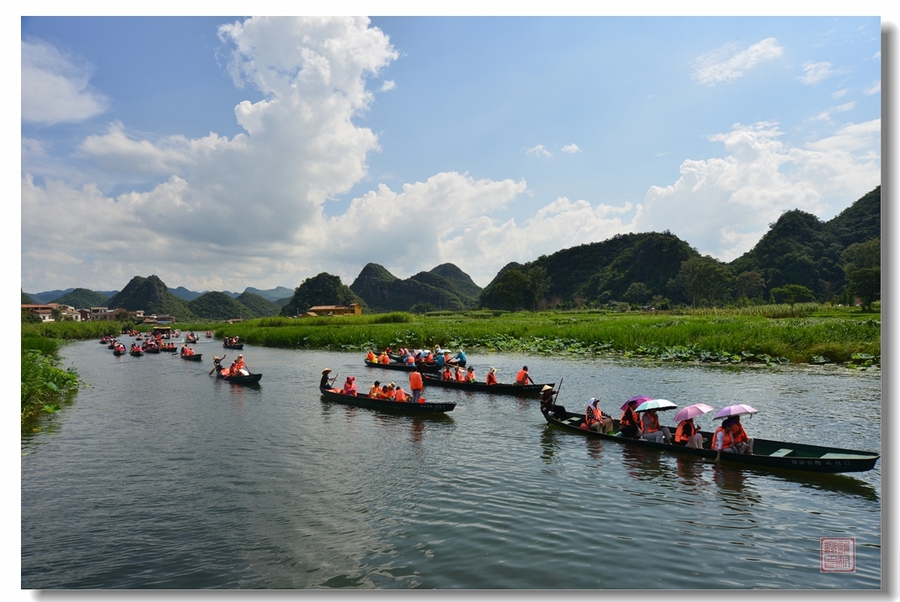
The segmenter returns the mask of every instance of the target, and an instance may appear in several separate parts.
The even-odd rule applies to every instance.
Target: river
[[[525,589],[879,589],[882,584],[882,459],[872,471],[841,476],[755,470],[688,460],[678,456],[595,440],[546,425],[536,400],[427,388],[428,400],[457,402],[454,412],[434,417],[394,415],[322,401],[317,390],[321,370],[330,367],[340,380],[355,374],[363,391],[376,379],[408,384],[404,373],[363,367],[363,354],[272,349],[246,345],[243,354],[251,371],[264,373],[258,388],[236,386],[208,376],[213,355],[237,355],[212,339],[194,346],[204,361],[195,364],[168,354],[118,357],[94,340],[66,345],[60,353],[87,384],[72,403],[21,440],[21,588],[26,589],[194,588]],[[881,382],[878,374],[859,374],[835,367],[730,368],[609,359],[471,354],[468,359],[480,379],[492,365],[505,383],[526,363],[535,382],[557,382],[560,404],[581,412],[590,396],[601,399],[603,409],[618,416],[622,401],[638,394],[671,400],[680,407],[701,401],[718,408],[738,402],[753,405],[760,413],[742,420],[750,436],[874,451],[881,450]],[[852,538],[856,546],[854,572],[822,572],[820,565],[820,538]],[[704,429],[716,425],[709,414],[698,421]]]

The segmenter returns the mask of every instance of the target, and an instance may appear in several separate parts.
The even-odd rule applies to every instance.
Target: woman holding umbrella
[[[651,398],[640,396],[630,398],[621,408],[623,412],[619,420],[620,436],[633,439],[641,438],[639,430],[639,421],[635,409],[639,403],[650,399]]]
[[[740,415],[757,413],[756,409],[744,404],[736,404],[722,409],[716,414],[715,419],[724,418],[722,425],[714,432],[711,448],[717,451],[716,461],[720,461],[722,452],[753,454],[753,439],[747,436],[740,422]]]
[[[695,424],[693,419],[714,409],[713,407],[702,403],[697,403],[682,409],[675,415],[674,419],[678,424],[674,438],[675,444],[697,449],[701,449],[703,444],[703,438]]]

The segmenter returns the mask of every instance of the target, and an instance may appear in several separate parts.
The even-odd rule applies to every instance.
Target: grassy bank
[[[79,387],[78,374],[72,369],[64,370],[59,366],[59,361],[54,355],[60,343],[58,339],[29,340],[23,339],[21,354],[21,426],[24,428],[36,421],[40,416],[57,412],[63,404],[70,400]]]
[[[477,312],[418,315],[399,313],[377,315],[297,319],[271,318],[215,327],[217,336],[239,336],[248,343],[275,347],[350,350],[382,349],[386,346],[431,347],[436,344],[473,350],[560,354],[615,354],[631,357],[650,357],[675,361],[795,363],[839,363],[854,367],[880,365],[881,345],[881,325],[879,313],[862,314],[858,309],[845,309],[809,304],[802,306],[764,306],[768,309],[715,310],[675,313],[528,312],[508,313]]]

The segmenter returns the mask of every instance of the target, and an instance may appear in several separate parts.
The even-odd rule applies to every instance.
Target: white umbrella
[[[664,399],[653,399],[642,402],[635,410],[635,412],[641,412],[649,410],[661,410],[672,409],[678,406],[672,402]]]

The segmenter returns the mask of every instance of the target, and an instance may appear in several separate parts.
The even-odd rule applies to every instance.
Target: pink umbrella
[[[745,404],[736,404],[734,405],[728,406],[722,409],[715,415],[715,419],[724,418],[735,416],[753,414],[759,412],[754,408]]]
[[[634,396],[629,399],[622,405],[620,409],[625,410],[628,405],[632,402],[637,402],[639,405],[645,401],[651,400],[652,398],[645,396]]]
[[[675,414],[674,419],[676,423],[697,417],[713,410],[713,407],[703,403],[697,403],[681,409]]]

